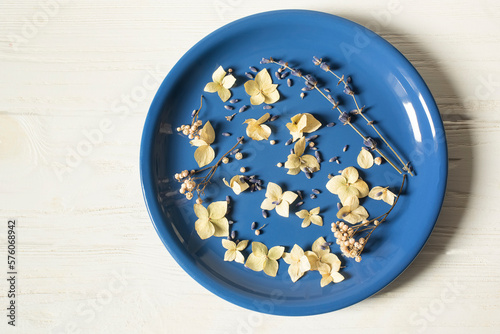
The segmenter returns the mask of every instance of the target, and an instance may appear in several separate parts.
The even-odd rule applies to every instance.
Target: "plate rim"
[[[418,71],[405,56],[390,43],[378,34],[355,22],[332,14],[319,11],[307,10],[273,10],[250,15],[231,22],[213,31],[195,44],[179,59],[166,76],[157,91],[154,97],[146,117],[141,138],[139,163],[140,173],[140,179],[143,196],[150,219],[158,235],[170,254],[186,273],[205,288],[221,298],[241,307],[266,314],[293,316],[303,316],[320,314],[335,311],[353,305],[374,295],[397,279],[412,263],[426,244],[435,226],[440,214],[445,196],[448,176],[448,150],[445,130],[439,110],[430,90]],[[314,17],[336,20],[342,23],[371,32],[373,38],[377,44],[382,44],[393,57],[400,59],[421,93],[429,109],[434,128],[441,131],[442,136],[441,151],[437,153],[442,159],[441,169],[438,171],[443,179],[438,190],[442,193],[439,205],[436,205],[434,222],[429,225],[429,232],[421,246],[409,255],[410,261],[402,266],[397,274],[388,280],[383,282],[363,295],[362,298],[356,298],[337,307],[305,308],[296,309],[283,307],[277,304],[270,310],[264,311],[252,303],[250,298],[228,291],[208,277],[195,266],[189,264],[195,261],[182,250],[182,245],[177,237],[171,234],[158,222],[163,220],[163,214],[155,192],[154,167],[152,149],[149,145],[154,139],[164,99],[172,85],[184,66],[183,64],[187,62],[214,37],[230,29],[234,26],[243,24],[247,21],[251,21],[268,15],[284,15],[296,15],[308,20]]]

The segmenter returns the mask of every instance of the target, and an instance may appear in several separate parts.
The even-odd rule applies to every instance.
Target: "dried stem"
[[[338,110],[341,115],[343,112],[340,108],[338,104],[334,102],[330,99],[318,88],[317,83],[311,86],[322,95],[326,99],[333,105],[333,108]],[[376,147],[373,149],[382,157],[400,174],[402,174],[402,171],[386,156]],[[368,138],[348,120],[345,124],[349,125],[357,134],[365,140]],[[270,58],[270,62],[286,68],[291,71],[295,71],[290,67],[289,67],[287,63],[281,64]],[[309,80],[301,74],[297,75],[303,79],[307,82]]]
[[[355,95],[354,92],[349,94],[352,98],[355,104],[357,112],[367,123],[367,124],[373,128],[373,129],[378,135],[386,145],[393,153],[398,159],[404,167],[403,169],[408,171],[411,176],[413,176],[412,171],[405,166],[407,166],[402,159],[388,142],[383,135],[382,135],[374,124],[374,122],[368,119],[363,113],[363,108],[360,108]],[[328,72],[335,76],[339,80],[338,84],[343,83],[345,88],[349,88],[348,82],[345,80],[344,75],[340,76],[338,75],[330,69],[326,72]]]
[[[204,96],[202,95],[201,94],[200,101],[200,107],[196,110],[192,116],[192,120],[191,125],[195,125],[193,124],[196,123],[198,119],[198,115],[202,108],[203,104],[203,100]]]

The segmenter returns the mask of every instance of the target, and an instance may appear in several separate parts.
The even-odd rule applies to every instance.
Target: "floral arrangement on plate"
[[[230,140],[234,136],[226,131],[217,135],[209,119],[204,122],[199,118],[203,108],[203,94],[198,108],[191,113],[191,123],[178,126],[176,131],[187,138],[195,149],[193,155],[199,169],[185,170],[173,175],[180,184],[179,192],[189,200],[194,200],[193,209],[197,219],[193,225],[200,239],[220,237],[224,252],[224,261],[233,261],[250,269],[275,278],[280,265],[287,264],[289,277],[294,283],[309,271],[319,272],[319,284],[323,287],[329,284],[343,281],[341,257],[350,258],[357,262],[362,261],[362,254],[372,235],[379,226],[386,221],[403,192],[407,175],[414,176],[409,162],[405,162],[383,135],[373,120],[369,119],[360,105],[351,84],[351,78],[336,74],[328,63],[314,56],[312,61],[324,74],[334,76],[342,93],[352,98],[355,109],[348,111],[333,97],[330,89],[320,86],[315,76],[290,65],[287,61],[263,57],[261,64],[268,67],[260,69],[250,65],[244,86],[247,96],[233,99],[231,89],[237,82],[232,69],[224,70],[223,66],[218,67],[203,90],[208,93],[217,93],[225,109],[233,113],[224,117],[227,122],[235,122],[252,106],[262,105],[266,112],[258,117],[241,120],[247,130],[235,139],[232,148],[217,159],[212,144],[217,140]],[[248,175],[247,168],[241,167],[238,174],[222,181],[235,196],[226,196],[226,201],[206,202],[205,190],[218,175],[217,170],[221,165],[245,158],[245,143],[251,140],[266,141],[271,145],[279,145],[271,137],[273,130],[269,125],[281,116],[268,113],[281,100],[280,90],[294,86],[294,79],[304,84],[299,98],[313,98],[312,92],[329,102],[340,123],[351,128],[361,138],[356,166],[349,166],[339,171],[337,175],[329,174],[327,181],[312,177],[324,164],[341,163],[338,155],[324,161],[318,144],[316,131],[324,126],[335,132],[336,122],[323,124],[311,113],[296,113],[285,126],[276,130],[289,132],[290,138],[283,144],[283,161],[275,165],[287,174],[297,178],[303,173],[311,185],[312,192],[309,197],[312,202],[325,188],[333,200],[338,203],[335,218],[324,215],[320,207],[311,205],[309,209],[302,208],[308,200],[301,190],[284,190],[283,186],[270,180],[261,180],[255,175]],[[231,205],[246,193],[262,191],[261,213],[266,220],[272,210],[280,216],[296,221],[303,228],[312,228],[323,225],[325,219],[335,219],[331,224],[331,233],[326,239],[322,236],[313,241],[311,249],[303,249],[298,245],[266,245],[258,240],[266,225],[250,224],[255,234],[255,240],[238,240],[229,218]],[[361,178],[358,169],[363,169],[366,173],[384,163],[388,163],[401,177],[401,185],[395,193],[384,184],[370,185]],[[372,218],[362,203],[368,200],[377,201],[388,209],[381,215]],[[332,252],[333,243],[325,240],[332,236],[338,246],[339,256]],[[235,104],[247,98],[248,102],[236,111]],[[360,126],[362,121],[373,135],[368,136]],[[270,73],[274,70],[275,82]],[[343,150],[350,149],[347,144]],[[388,152],[392,159],[383,152]]]

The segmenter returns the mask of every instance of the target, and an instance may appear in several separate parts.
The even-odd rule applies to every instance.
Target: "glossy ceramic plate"
[[[260,312],[284,315],[309,315],[333,311],[361,301],[383,288],[398,276],[418,254],[432,231],[440,210],[445,191],[447,172],[447,148],[441,119],[435,102],[425,83],[410,63],[392,46],[379,36],[355,23],[329,14],[309,11],[276,11],[250,16],[226,25],[206,37],[189,50],[172,69],[157,92],[147,117],[142,138],[140,166],[144,196],[153,223],[161,239],[171,254],[187,273],[209,290],[230,302]],[[373,235],[360,263],[342,257],[345,281],[321,288],[319,272],[309,272],[296,283],[292,283],[287,272],[288,265],[281,260],[277,278],[268,277],[262,272],[254,272],[237,263],[223,261],[224,250],[220,238],[200,239],[194,228],[193,201],[187,201],[178,191],[180,184],[172,180],[175,172],[197,168],[189,141],[176,133],[175,128],[190,121],[191,110],[197,109],[204,87],[217,67],[233,68],[238,80],[231,96],[242,101],[235,104],[236,110],[250,101],[242,86],[247,79],[244,74],[251,65],[275,73],[277,66],[258,64],[262,57],[287,60],[290,64],[317,76],[320,86],[330,88],[347,110],[354,108],[349,96],[344,95],[332,76],[322,71],[311,62],[313,56],[326,58],[333,64],[336,71],[351,76],[360,103],[366,106],[366,114],[377,122],[379,128],[402,156],[412,162],[417,176],[409,177],[402,197],[388,219]],[[281,117],[271,125],[277,145],[247,140],[242,148],[245,158],[220,167],[207,193],[211,201],[223,200],[230,194],[234,201],[231,216],[239,239],[264,242],[267,246],[282,245],[289,251],[295,243],[307,250],[318,237],[323,236],[329,241],[335,241],[329,227],[335,220],[337,197],[326,190],[327,175],[349,166],[357,166],[356,159],[362,145],[360,138],[349,128],[340,124],[337,113],[331,110],[331,105],[316,92],[308,92],[304,100],[299,97],[304,82],[293,76],[294,86],[287,87],[285,80],[277,81],[282,98],[270,112]],[[266,182],[272,181],[290,190],[301,190],[310,195],[312,187],[323,191],[315,200],[307,198],[302,208],[309,209],[320,206],[325,223],[322,227],[313,225],[304,229],[300,227],[301,220],[292,213],[288,219],[279,216],[273,211],[268,219],[262,218],[260,207],[266,191],[235,195],[220,180],[237,174],[241,165],[248,168],[247,174],[255,174]],[[337,122],[334,128],[323,127],[315,133],[319,135],[317,143],[326,161],[310,181],[302,173],[297,176],[286,175],[286,169],[275,167],[276,163],[285,161],[291,147],[283,144],[290,136],[285,126],[292,115],[305,112],[313,113],[322,123]],[[261,106],[254,106],[246,112],[237,114],[231,123],[223,118],[230,114],[216,94],[204,93],[206,99],[200,117],[203,121],[211,120],[218,137],[213,145],[218,158],[236,142],[236,137],[245,134],[244,119],[258,118],[266,112]],[[403,178],[386,163],[360,173],[370,186],[389,185],[396,192]],[[373,216],[383,213],[389,207],[380,201],[366,200],[364,205]],[[266,225],[261,236],[256,236],[249,226],[254,221]],[[374,135],[363,121],[355,120],[356,124],[367,133]],[[327,162],[331,156],[339,156],[341,164]],[[331,251],[340,256],[338,246],[334,244]],[[234,134],[227,138],[219,135],[226,131]],[[345,153],[341,150],[347,143],[350,147]]]

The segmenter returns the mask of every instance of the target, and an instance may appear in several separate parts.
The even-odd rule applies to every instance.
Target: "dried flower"
[[[267,210],[271,210],[276,209],[276,211],[280,216],[287,217],[289,216],[289,205],[295,201],[298,195],[290,191],[283,192],[280,186],[272,182],[268,182],[266,191],[265,198],[261,205],[261,209]]]
[[[278,261],[283,255],[284,251],[284,247],[280,246],[275,246],[268,250],[267,246],[262,243],[258,242],[252,242],[252,253],[248,257],[245,266],[252,270],[257,271],[263,271],[269,276],[275,277],[279,268]]]
[[[214,142],[215,138],[215,133],[211,124],[208,120],[207,122],[199,132],[199,139],[194,139],[190,141],[190,144],[198,147],[194,154],[195,159],[199,166],[200,167],[206,166],[213,161],[215,157],[215,153],[213,149],[210,144]]]
[[[289,169],[287,174],[294,175],[298,174],[301,170],[308,173],[313,173],[320,170],[320,166],[317,160],[314,156],[310,155],[303,155],[305,148],[305,138],[303,137],[294,145],[294,153],[288,155],[287,160],[285,164],[285,168]]]
[[[364,141],[364,145],[369,148],[371,149],[375,149],[377,145],[376,146],[376,141],[370,137],[367,137]]]
[[[231,178],[229,184],[223,177],[223,180],[224,184],[232,189],[236,195],[238,195],[242,192],[249,188],[249,187],[248,183],[244,181],[244,178],[240,175],[236,175]]]
[[[345,201],[350,197],[364,198],[368,195],[369,191],[368,185],[364,181],[359,178],[359,174],[355,167],[347,167],[342,171],[341,175],[335,176],[327,182],[326,187],[331,193],[338,195],[343,205],[345,205]]]
[[[339,273],[340,267],[340,260],[337,261],[339,262],[336,262],[332,265],[324,263],[320,263],[319,267],[318,265],[318,270],[322,277],[321,281],[320,282],[321,287],[323,287],[333,282],[334,283],[338,283],[344,280],[344,276]]]
[[[296,214],[299,218],[303,219],[301,226],[303,228],[307,227],[312,223],[316,225],[321,226],[323,225],[323,220],[321,216],[319,216],[320,210],[320,206],[309,211],[304,209],[296,213]]]
[[[257,120],[253,119],[248,119],[243,123],[247,124],[246,134],[251,138],[258,141],[263,140],[267,140],[271,133],[271,128],[263,123],[269,119],[270,115],[268,112],[261,117]]]
[[[236,78],[231,74],[227,75],[222,66],[219,66],[216,71],[212,74],[212,78],[213,82],[207,83],[204,89],[204,91],[211,93],[217,92],[222,101],[225,102],[229,99],[231,95],[230,88],[235,84]]]
[[[365,149],[361,149],[361,150],[357,158],[357,162],[360,167],[364,169],[367,169],[372,167],[374,163],[374,159],[372,153]]]
[[[359,200],[357,196],[351,196],[346,199],[343,207],[339,210],[337,214],[337,218],[342,219],[352,224],[355,224],[364,220],[370,216],[364,207],[359,205]]]
[[[309,271],[311,268],[309,261],[302,248],[296,244],[295,244],[292,249],[290,253],[283,253],[283,260],[289,265],[288,272],[292,281],[295,282],[305,274],[305,272]]]
[[[227,211],[227,202],[225,201],[212,202],[206,209],[202,204],[194,204],[194,211],[198,219],[195,223],[195,228],[201,239],[206,239],[212,236],[221,237],[225,237],[229,235],[229,224],[227,218],[225,218]]]
[[[292,136],[294,141],[299,140],[297,139],[302,138],[304,133],[311,133],[317,130],[321,127],[321,123],[311,114],[307,113],[297,114],[291,118],[291,123],[287,123],[286,125],[290,132]]]
[[[330,246],[323,237],[319,237],[312,245],[312,251],[306,251],[305,254],[307,257],[310,264],[310,271],[318,270],[319,263],[325,263],[333,265],[338,261],[340,264],[340,261],[334,253],[330,253]]]
[[[241,252],[242,251],[247,247],[249,241],[247,240],[243,240],[238,242],[237,244],[233,241],[226,239],[222,239],[222,244],[225,249],[227,249],[224,256],[224,261],[235,261],[235,262],[243,264],[245,262],[245,258]]]
[[[373,199],[378,200],[382,200],[388,204],[393,205],[396,195],[387,188],[389,187],[383,187],[377,186],[373,188],[370,191],[368,196]]]
[[[278,101],[280,97],[279,91],[277,89],[278,84],[272,84],[272,79],[267,70],[268,69],[263,69],[255,76],[255,80],[251,80],[247,81],[244,85],[246,93],[251,96],[250,101],[252,105],[259,105],[263,103],[270,104],[274,103]]]

